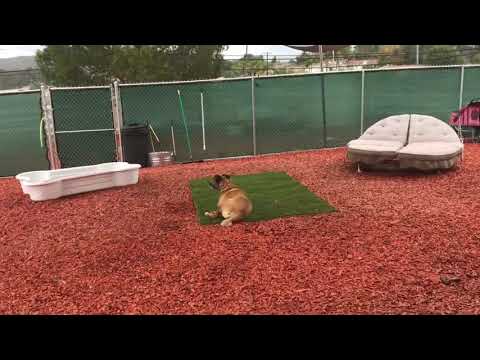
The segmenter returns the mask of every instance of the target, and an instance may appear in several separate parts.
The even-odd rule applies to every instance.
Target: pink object
[[[449,122],[450,125],[470,127],[480,127],[480,102],[476,102],[472,101],[471,103],[460,110],[452,113]]]

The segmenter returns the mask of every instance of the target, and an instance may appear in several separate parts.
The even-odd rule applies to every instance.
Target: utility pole
[[[322,73],[323,71],[323,47],[322,45],[318,45],[319,47],[320,64],[320,69]]]
[[[246,49],[244,58],[243,63],[243,70],[242,72],[244,76],[245,74],[245,65],[247,60],[248,50],[248,45],[246,45]]]
[[[416,45],[416,65],[419,65],[419,45]]]
[[[268,63],[269,59],[269,54],[267,51],[266,56],[266,74],[268,77],[268,71],[269,69],[268,70],[269,61]]]

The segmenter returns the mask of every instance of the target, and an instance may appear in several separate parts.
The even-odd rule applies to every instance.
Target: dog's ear
[[[216,184],[209,182],[211,181],[207,181],[210,187],[217,191],[219,190],[218,184],[214,183]]]
[[[222,176],[218,175],[215,175],[213,179],[214,179],[214,180],[218,185],[222,180]]]
[[[230,175],[224,174],[223,173],[223,177],[227,179],[230,179]]]

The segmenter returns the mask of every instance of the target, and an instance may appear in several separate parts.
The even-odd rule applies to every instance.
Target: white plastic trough
[[[45,171],[35,171],[18,174],[16,178],[20,182],[23,192],[29,195],[32,201],[41,201],[59,198],[64,196],[115,187],[130,185],[138,183],[139,171],[140,165],[123,162],[112,162],[95,165],[69,168]]]

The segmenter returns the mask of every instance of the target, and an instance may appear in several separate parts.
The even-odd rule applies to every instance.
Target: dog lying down
[[[217,210],[209,212],[205,212],[205,215],[211,218],[223,217],[224,219],[221,223],[222,226],[231,226],[233,222],[239,221],[250,214],[254,210],[251,202],[244,191],[230,181],[230,175],[215,175],[213,179],[213,183],[209,181],[209,185],[215,190],[220,192],[219,199],[217,205]]]

